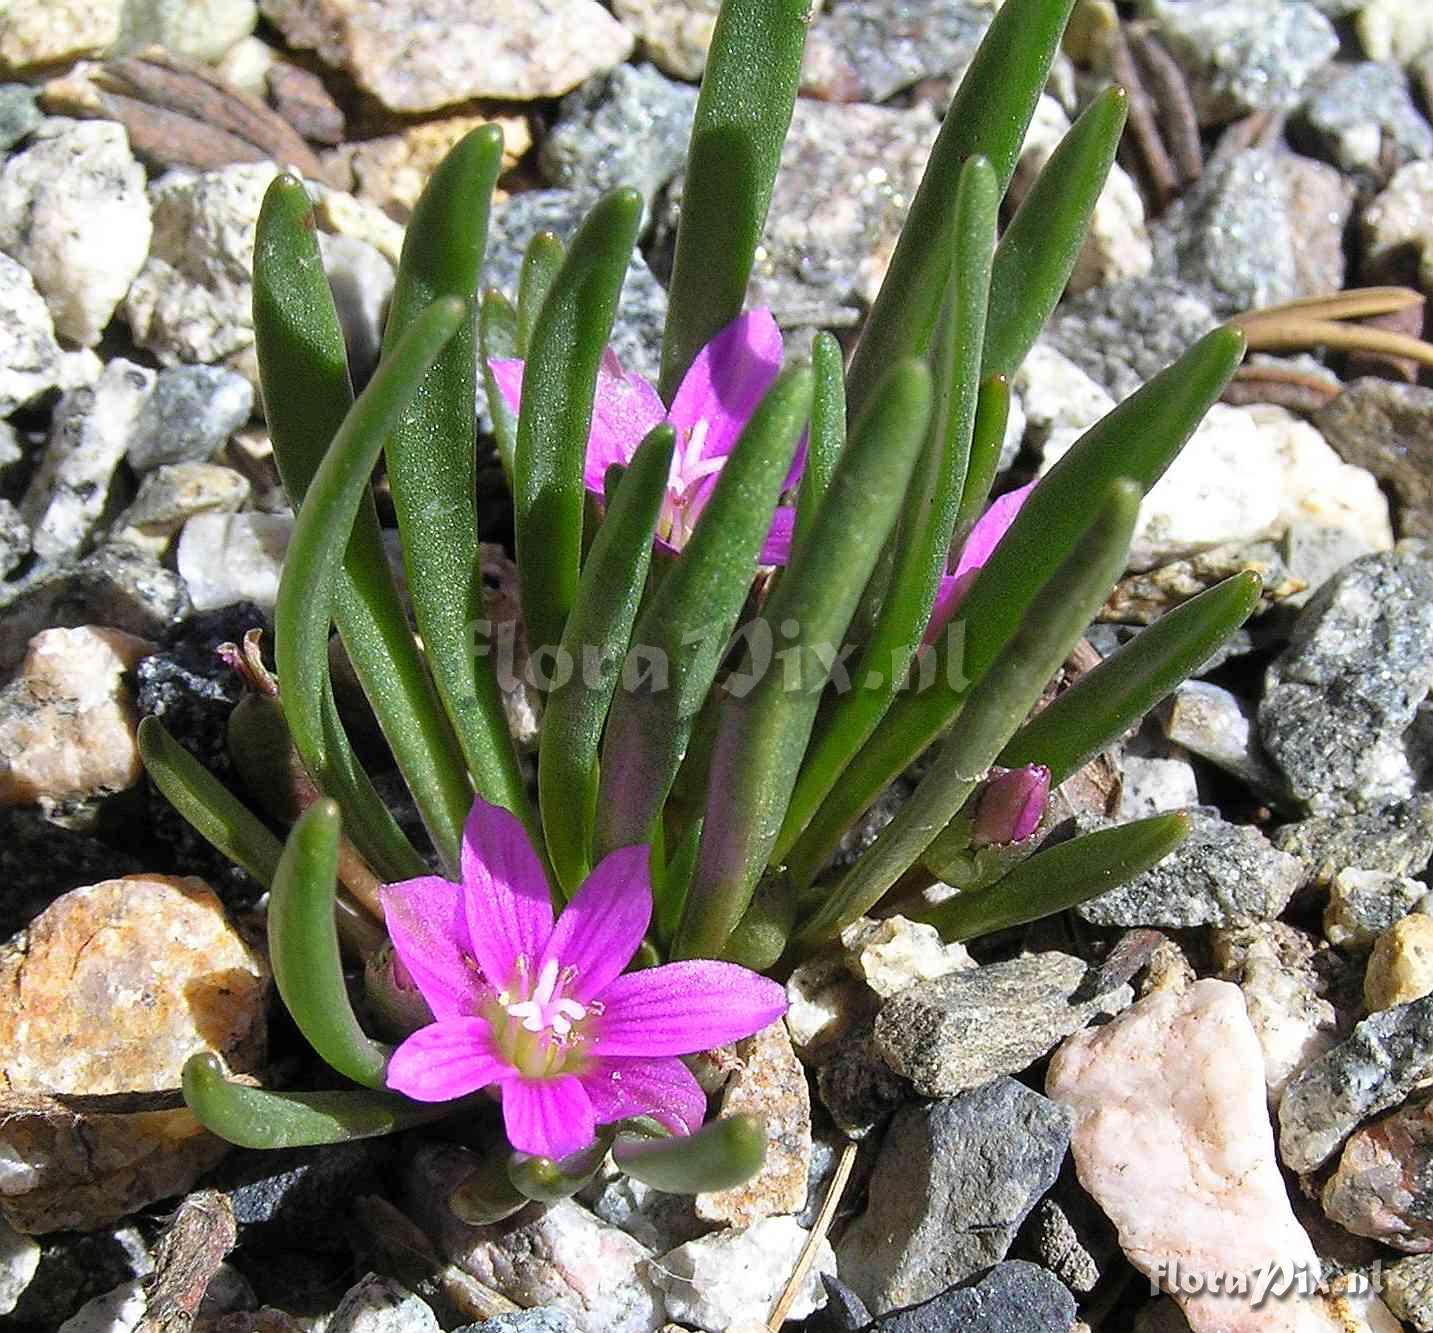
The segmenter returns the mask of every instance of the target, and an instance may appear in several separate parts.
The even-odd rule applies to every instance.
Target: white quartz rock
[[[1181,994],[1153,993],[1104,1026],[1071,1036],[1051,1060],[1046,1093],[1075,1111],[1072,1149],[1080,1181],[1118,1228],[1121,1247],[1141,1273],[1172,1286],[1195,1333],[1335,1333],[1341,1327],[1319,1300],[1295,1296],[1261,1302],[1184,1291],[1200,1278],[1254,1276],[1280,1263],[1318,1278],[1319,1262],[1309,1238],[1295,1218],[1275,1158],[1274,1140],[1265,1102],[1263,1055],[1237,986],[1203,979]]]
[[[886,998],[915,983],[975,968],[976,962],[961,943],[945,944],[933,926],[896,915],[879,921],[862,917],[840,932],[847,968],[877,995]]]
[[[235,514],[200,513],[187,520],[179,541],[177,563],[196,611],[210,610],[247,600],[269,610],[275,603],[284,554],[295,523],[291,515],[247,512]]]

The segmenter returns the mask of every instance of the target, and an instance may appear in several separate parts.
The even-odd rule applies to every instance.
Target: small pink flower
[[[1051,773],[1047,766],[1034,764],[1015,769],[993,768],[979,797],[972,829],[971,845],[977,848],[1023,842],[1035,832],[1045,811],[1050,789]]]
[[[961,551],[955,570],[950,574],[942,576],[924,639],[927,644],[933,643],[950,620],[983,566],[989,559],[1011,525],[1036,483],[1032,482],[995,499],[974,526]]]
[[[781,370],[783,338],[769,310],[759,309],[744,313],[716,335],[696,357],[667,410],[654,387],[638,374],[626,372],[609,346],[599,369],[584,475],[585,488],[601,498],[608,468],[628,464],[645,435],[664,421],[675,427],[677,439],[656,533],[660,543],[673,552],[684,547],[744,426]],[[765,565],[784,564],[789,557],[795,510],[779,506],[760,558]],[[495,359],[487,362],[505,402],[515,414],[520,406],[524,361]],[[789,490],[798,482],[804,467],[804,447],[799,451],[782,489]]]
[[[694,959],[622,975],[647,931],[652,909],[647,846],[622,847],[602,860],[555,921],[546,873],[515,816],[478,799],[464,827],[460,885],[433,875],[388,885],[381,891],[387,927],[399,957],[436,1019],[407,1038],[391,1056],[387,1085],[418,1101],[446,1101],[494,1085],[500,1093],[507,1136],[514,1149],[556,1159],[591,1145],[597,1125],[648,1114],[677,1134],[698,1129],[706,1111],[706,1096],[678,1056],[718,1046],[760,1030],[785,1013],[783,987],[733,963]]]

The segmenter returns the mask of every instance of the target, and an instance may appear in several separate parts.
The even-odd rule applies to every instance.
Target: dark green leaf
[[[498,455],[510,488],[513,480],[517,419],[498,389],[496,380],[489,366],[490,361],[518,358],[516,310],[506,297],[496,290],[489,290],[483,294],[479,315],[479,336],[480,362],[485,396],[492,422]]]
[[[809,529],[828,487],[845,440],[847,431],[843,354],[839,343],[831,333],[822,331],[813,340],[811,358],[814,386],[807,456],[798,492],[795,529],[793,535],[793,550],[798,546]]]
[[[533,332],[538,316],[562,265],[565,251],[560,239],[549,230],[533,235],[529,242],[520,272],[517,305],[516,348],[518,357],[525,358],[529,353]]]
[[[511,1154],[507,1167],[509,1179],[514,1188],[527,1199],[548,1203],[555,1203],[578,1192],[602,1166],[611,1142],[611,1133],[600,1134],[590,1148],[559,1160],[516,1152]]]

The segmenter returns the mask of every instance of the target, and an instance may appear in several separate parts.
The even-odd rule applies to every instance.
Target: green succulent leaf
[[[1027,129],[1057,51],[1075,0],[1008,0],[995,15],[947,111],[885,277],[848,370],[849,411],[857,417],[887,367],[906,356],[927,357],[934,337],[950,268],[950,211],[957,196],[956,183],[965,161],[977,154],[989,159],[1002,197],[1012,176]]]
[[[601,1134],[589,1148],[558,1160],[513,1151],[508,1160],[507,1173],[512,1186],[526,1199],[547,1203],[554,1203],[576,1194],[600,1169],[610,1146],[612,1134]]]
[[[880,601],[852,675],[852,688],[837,700],[828,722],[812,746],[773,854],[780,860],[890,706],[923,639],[941,577],[946,570],[967,475],[979,399],[980,356],[998,209],[995,179],[984,157],[969,160],[961,173],[953,219],[955,264],[949,288],[936,364],[935,405],[928,436],[908,491],[898,535],[878,569],[886,574],[883,595],[873,598],[874,578],[866,594],[867,602]]]
[[[926,849],[974,791],[1100,606],[1125,565],[1142,493],[1138,483],[1122,478],[1109,484],[1103,504],[1086,512],[1086,528],[1067,549],[1064,559],[1021,608],[1020,624],[993,667],[968,694],[957,727],[947,736],[916,791],[842,879],[798,936],[805,945],[821,944],[875,905]]]
[[[1128,110],[1128,94],[1119,86],[1107,88],[1086,108],[1052,154],[1003,233],[995,257],[990,293],[990,313],[985,332],[984,375],[1014,375],[1061,297],[1083,246],[1092,213],[1115,157]]]
[[[491,289],[483,294],[479,312],[479,337],[480,364],[485,396],[492,422],[498,455],[510,488],[513,482],[517,419],[498,389],[496,378],[490,368],[490,361],[520,358],[516,309],[501,292]]]
[[[525,359],[528,355],[537,318],[556,279],[565,258],[565,250],[557,234],[543,230],[532,237],[525,252],[520,272],[517,302],[516,355]]]
[[[843,354],[840,344],[832,334],[822,330],[813,339],[811,358],[814,385],[807,457],[798,491],[793,539],[793,550],[801,543],[828,488],[846,438],[847,428]]]
[[[668,403],[702,346],[741,313],[754,256],[761,237],[797,94],[811,0],[724,0],[716,22],[693,123],[675,251],[661,361],[660,392]]]
[[[707,699],[753,581],[759,555],[802,428],[809,416],[812,394],[811,370],[798,366],[784,371],[763,397],[725,463],[693,534],[641,612],[633,638],[645,661],[634,661],[633,684],[615,695],[602,749],[595,855],[649,840],[683,757],[695,723]]]
[[[960,549],[985,509],[999,466],[1009,414],[1011,396],[1008,378],[998,375],[987,378],[981,385],[971,443],[969,462],[952,540],[952,549]]]
[[[1050,768],[1052,784],[1058,784],[1119,737],[1211,656],[1255,610],[1263,587],[1259,575],[1247,571],[1225,580],[1169,612],[1086,674],[1022,727],[1003,750],[997,762],[1005,768],[1040,762]]]
[[[676,957],[718,956],[746,910],[778,833],[824,689],[838,660],[850,618],[899,514],[931,414],[931,375],[924,365],[911,361],[895,366],[841,456],[828,491],[812,523],[809,542],[798,549],[753,626],[750,638],[751,680],[727,680],[697,864],[673,952]],[[764,660],[776,646],[776,661]]]
[[[557,645],[575,599],[582,553],[584,492],[583,473],[599,366],[607,343],[642,216],[642,197],[634,190],[617,190],[601,198],[582,223],[536,319],[524,369],[515,461],[515,525],[522,605],[531,649]]]
[[[899,695],[862,751],[854,758],[793,847],[787,864],[799,889],[808,885],[843,833],[877,794],[951,723],[969,693],[979,685],[1012,638],[1029,603],[1079,539],[1094,506],[1117,478],[1128,478],[1148,491],[1186,442],[1239,363],[1245,343],[1237,330],[1218,328],[1085,433],[1031,493],[1011,527],[979,573],[954,620],[936,643],[929,688]]]
[[[691,1194],[730,1188],[745,1182],[759,1171],[766,1157],[767,1133],[763,1119],[745,1114],[718,1117],[690,1136],[654,1138],[643,1135],[619,1133],[612,1147],[615,1164],[625,1173],[661,1192]]]
[[[311,207],[304,185],[292,176],[280,175],[268,189],[256,228],[253,301],[257,358],[265,388],[265,413],[282,481],[295,509],[299,510],[323,458],[353,404],[343,335],[318,247]],[[470,793],[462,755],[412,635],[385,554],[371,495],[364,491],[336,585],[333,615],[355,670],[440,854],[454,866]],[[350,765],[346,739],[336,730],[335,743]]]
[[[447,1201],[448,1207],[459,1220],[471,1226],[489,1226],[510,1217],[532,1201],[516,1188],[509,1174],[506,1154],[494,1154],[478,1164],[477,1169],[452,1190]]]
[[[224,1140],[244,1148],[273,1149],[325,1145],[384,1135],[433,1121],[453,1113],[459,1104],[423,1104],[393,1094],[364,1090],[305,1092],[272,1092],[225,1078],[219,1058],[209,1052],[192,1055],[183,1068],[182,1087],[185,1102],[201,1125]]]
[[[146,716],[138,725],[138,748],[146,771],[164,796],[197,832],[222,854],[243,868],[266,888],[270,887],[282,853],[282,843],[240,800],[168,732],[156,716]]]
[[[1075,906],[1120,885],[1154,865],[1181,843],[1191,827],[1187,813],[1173,812],[1079,836],[1028,857],[995,884],[975,892],[959,894],[912,916],[935,926],[946,941],[962,941],[1033,921]]]
[[[489,203],[501,164],[502,138],[496,126],[482,126],[464,137],[447,155],[424,187],[408,224],[384,339],[384,361],[395,355],[401,340],[435,300],[456,298],[463,302],[463,318],[389,433],[385,453],[415,617],[439,692],[478,790],[488,800],[530,819],[526,792],[507,724],[492,658],[476,651],[475,634],[485,617],[480,574],[476,506],[476,312],[473,306],[486,244]]]
[[[341,818],[335,801],[320,800],[308,808],[291,830],[273,881],[267,916],[269,953],[277,990],[301,1032],[322,1058],[340,1074],[368,1088],[382,1088],[389,1049],[366,1036],[353,1011],[343,976],[334,912]]]
[[[588,555],[562,641],[558,659],[570,666],[570,676],[550,691],[543,718],[538,767],[540,805],[548,854],[563,892],[570,897],[589,871],[598,787],[598,752],[603,726],[618,684],[650,564],[654,529],[664,495],[676,436],[671,426],[660,425],[648,434],[623,474]]]

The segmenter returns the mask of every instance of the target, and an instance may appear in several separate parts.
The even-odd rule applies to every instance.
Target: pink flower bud
[[[976,848],[1022,842],[1034,833],[1043,815],[1050,788],[1050,772],[1044,765],[1030,765],[1017,769],[993,769],[979,798],[973,825],[971,843]]]

